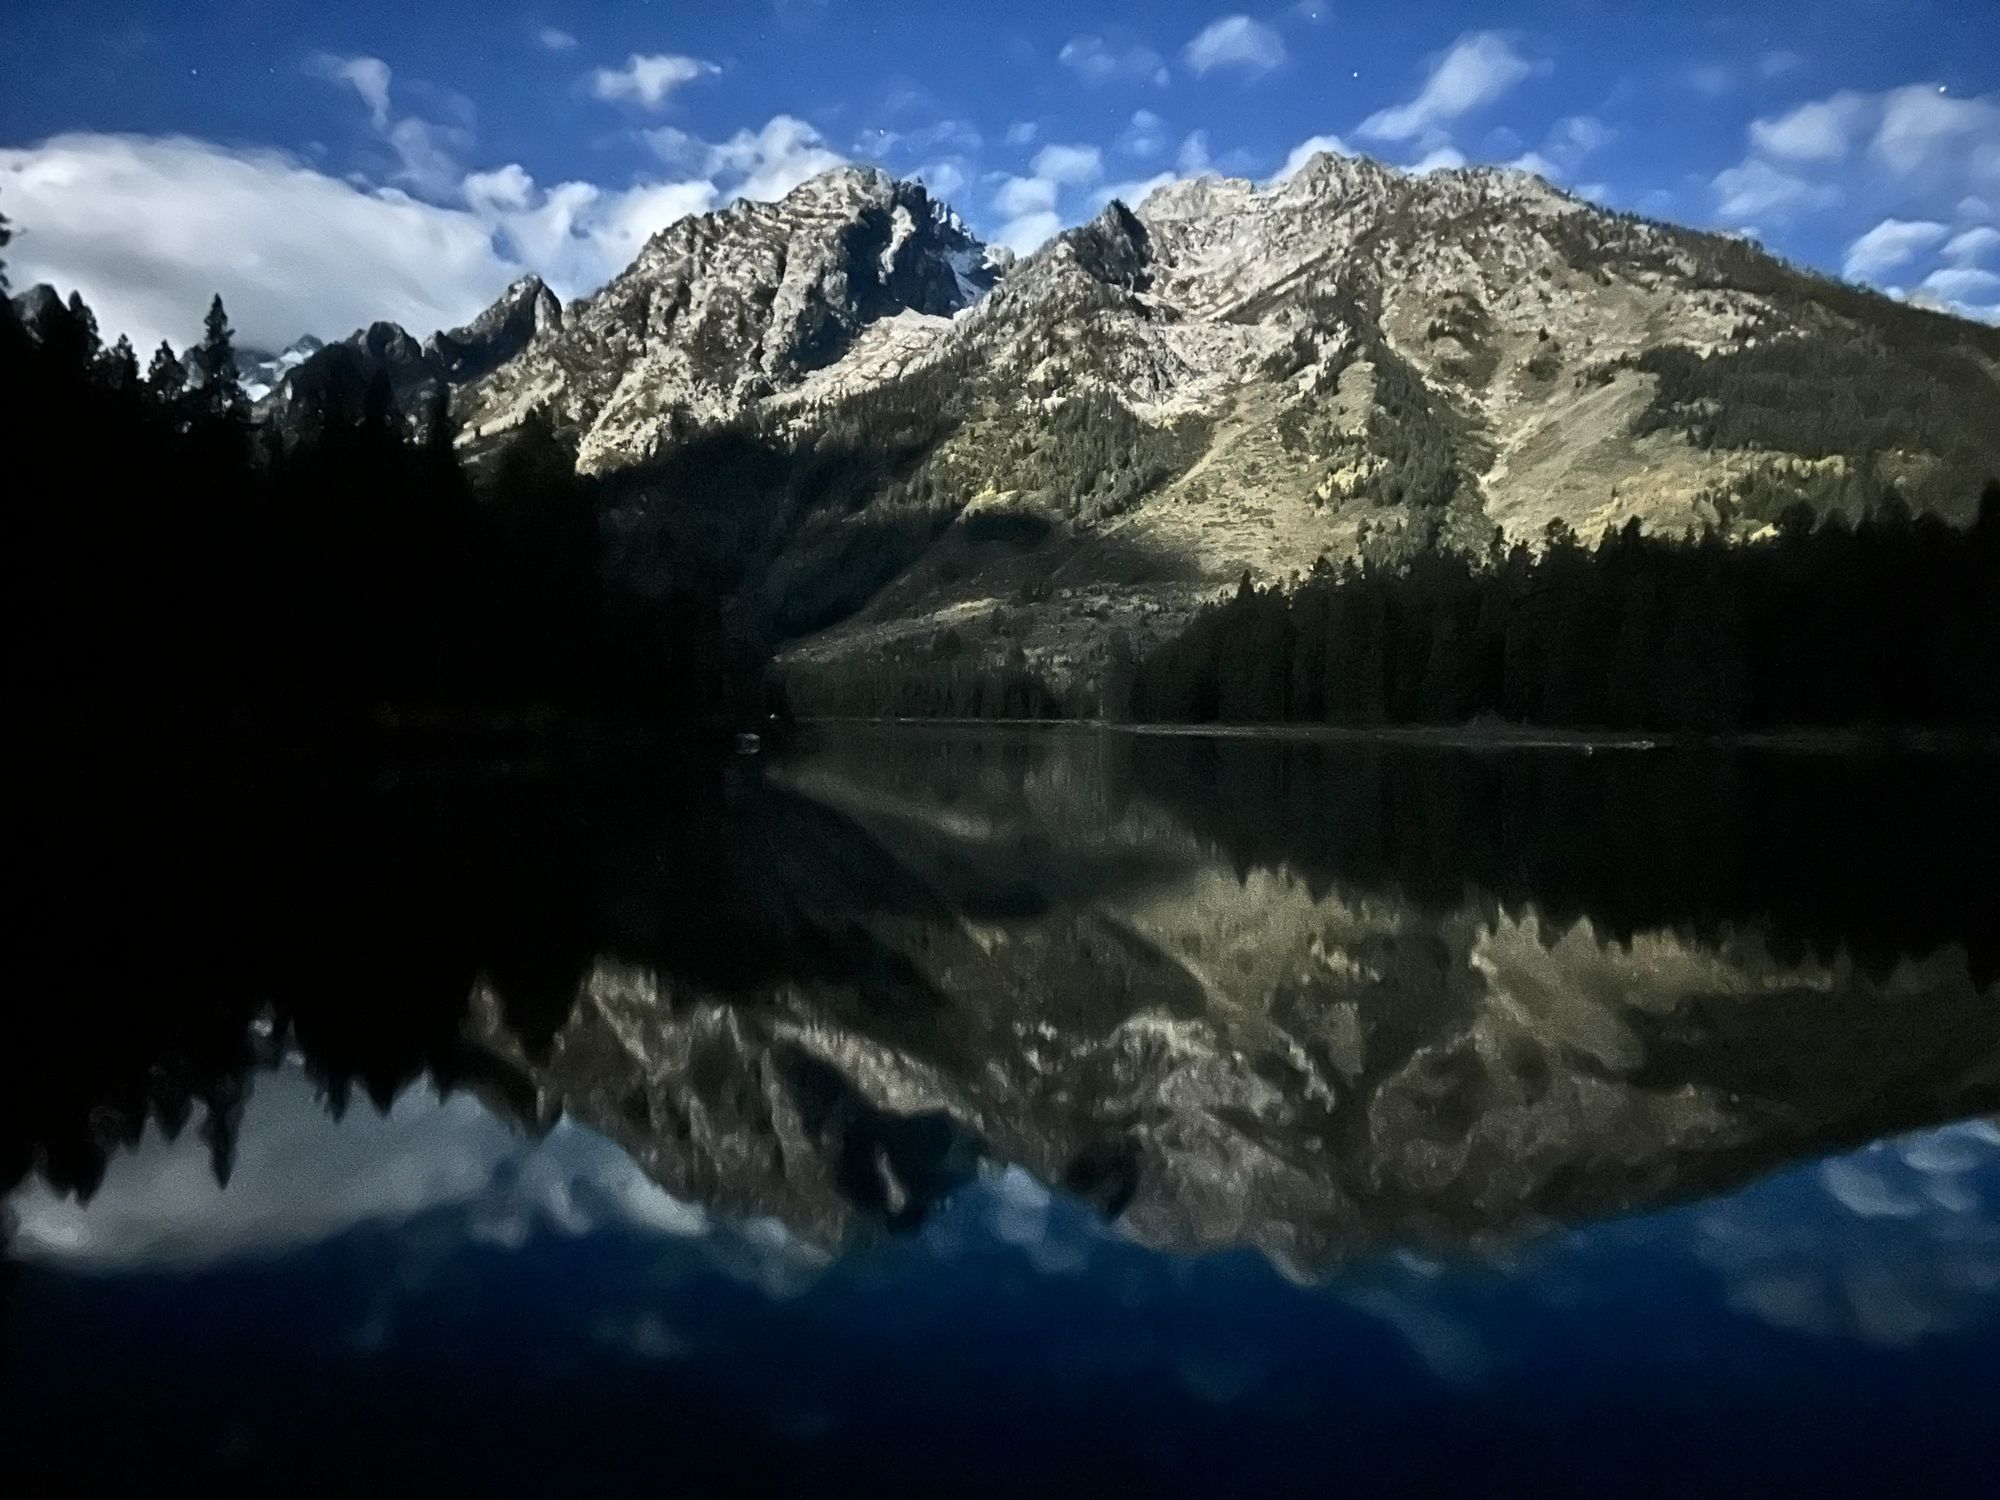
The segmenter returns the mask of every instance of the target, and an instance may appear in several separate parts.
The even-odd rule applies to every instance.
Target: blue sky
[[[869,160],[930,182],[983,234],[1021,249],[1158,179],[1211,170],[1270,180],[1314,144],[1336,144],[1412,168],[1517,162],[1615,207],[1756,236],[1792,259],[2000,320],[2000,5],[1991,0],[1855,0],[1666,4],[1594,0],[1375,5],[1343,0],[1233,9],[1230,0],[1037,0],[969,5],[909,0],[670,0],[617,4],[256,0],[198,5],[68,0],[9,18],[0,72],[0,208],[23,232],[11,253],[11,280],[81,288],[108,326],[148,342],[192,337],[209,290],[221,289],[248,340],[272,345],[306,330],[333,337],[376,315],[425,331],[468,316],[522,270],[537,270],[568,296],[592,289],[670,219],[745,196],[771,196],[834,160]]]

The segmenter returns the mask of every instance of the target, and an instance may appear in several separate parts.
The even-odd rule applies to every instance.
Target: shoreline
[[[1504,750],[1657,752],[1693,749],[1811,754],[1932,754],[2000,756],[2000,732],[1877,728],[1764,731],[1733,735],[1704,735],[1556,729],[1514,725],[1422,726],[1343,726],[1319,724],[1217,724],[1129,723],[1106,720],[829,716],[799,720],[801,728],[871,726],[959,730],[996,729],[1107,733],[1141,737],[1320,743],[1372,743],[1421,748],[1500,751]]]

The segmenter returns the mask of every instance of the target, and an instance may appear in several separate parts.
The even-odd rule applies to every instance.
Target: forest
[[[1201,722],[1457,725],[1481,719],[1588,730],[1721,734],[1839,726],[1944,726],[1992,730],[2000,720],[2000,485],[1988,485],[1970,530],[1915,515],[1892,497],[1855,523],[1794,505],[1762,539],[1732,543],[1714,532],[1680,539],[1645,534],[1635,519],[1589,548],[1562,522],[1553,523],[1540,548],[1494,546],[1483,558],[1432,550],[1394,569],[1365,561],[1321,569],[1294,592],[1256,587],[1246,575],[1233,598],[1211,605],[1139,663],[1129,709],[1136,719]]]
[[[693,562],[671,558],[656,568],[644,596],[608,582],[600,500],[544,419],[530,419],[477,477],[461,464],[443,402],[411,422],[398,409],[387,381],[325,380],[285,433],[252,422],[221,298],[209,309],[203,338],[182,357],[164,343],[144,365],[126,338],[105,344],[90,309],[75,295],[65,304],[43,296],[25,317],[0,296],[0,402],[17,434],[5,461],[6,691],[17,712],[48,728],[177,723],[323,731],[370,723],[489,725],[506,716],[613,717],[716,732],[729,730],[755,692],[755,655],[727,640],[718,592]]]

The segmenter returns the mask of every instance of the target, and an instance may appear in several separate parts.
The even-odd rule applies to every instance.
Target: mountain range
[[[1968,520],[1983,478],[2000,471],[2000,332],[1787,266],[1751,243],[1612,213],[1519,171],[1472,168],[1410,175],[1367,159],[1323,153],[1278,184],[1201,177],[1165,185],[1134,207],[1118,202],[1019,261],[979,240],[923,187],[862,166],[834,169],[772,203],[744,203],[670,224],[605,288],[566,307],[530,277],[469,326],[419,342],[392,324],[272,362],[260,413],[282,425],[331,385],[383,371],[413,416],[448,393],[461,444],[477,458],[542,409],[598,487],[621,567],[640,569],[665,544],[720,553],[748,616],[799,672],[913,654],[1029,662],[1058,687],[1094,682],[1118,638],[1141,650],[1243,575],[1278,582],[1357,556],[1390,563],[1434,546],[1481,552],[1569,527],[1589,541],[1611,526],[1753,535],[1797,502],[1854,516],[1894,491],[1918,510]]]

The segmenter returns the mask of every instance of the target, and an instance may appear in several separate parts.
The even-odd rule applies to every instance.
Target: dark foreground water
[[[310,1492],[1411,1493],[1994,1492],[1990,1386],[2000,1349],[2000,829],[1989,763],[1439,750],[1046,733],[854,729],[774,764],[711,776],[641,763],[558,777],[349,779],[227,773],[31,796],[0,1057],[0,1422],[12,1492]]]

